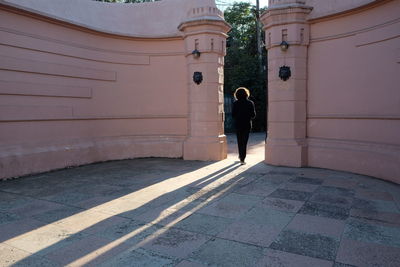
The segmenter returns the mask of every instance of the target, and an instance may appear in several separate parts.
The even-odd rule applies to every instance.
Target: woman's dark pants
[[[248,143],[250,128],[237,128],[236,131],[237,139],[239,154],[239,159],[242,161],[244,161],[246,157],[247,143]]]

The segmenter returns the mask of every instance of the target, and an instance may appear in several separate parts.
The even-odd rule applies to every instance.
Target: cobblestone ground
[[[252,134],[247,166],[241,166],[236,160],[234,136],[229,136],[230,152],[228,159],[218,162],[204,162],[154,158],[118,161],[95,164],[0,182],[0,266],[224,266],[400,266],[400,186],[369,177],[343,172],[311,168],[286,168],[269,166],[263,163],[264,134]]]

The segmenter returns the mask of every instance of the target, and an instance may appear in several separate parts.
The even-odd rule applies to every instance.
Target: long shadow
[[[66,236],[66,238],[40,250],[28,257],[16,263],[16,265],[32,264],[43,256],[63,248],[67,248],[82,239],[92,235],[92,241],[82,252],[74,255],[66,254],[64,264],[71,263],[96,251],[98,255],[87,259],[86,263],[91,265],[103,260],[110,255],[115,255],[130,247],[140,248],[148,242],[147,238],[166,226],[171,227],[180,216],[187,216],[186,212],[193,212],[207,205],[229,193],[233,188],[247,184],[245,173],[251,173],[251,168],[229,179],[229,174],[240,166],[235,163],[162,195],[144,204],[130,210],[113,215],[71,235]],[[123,197],[156,184],[204,167],[211,163],[197,162],[188,162],[171,159],[170,164],[176,164],[178,171],[171,173],[161,167],[158,171],[154,171],[157,158],[152,161],[146,160],[122,161],[115,165],[110,164],[112,169],[107,168],[107,164],[94,166],[94,170],[86,166],[90,171],[83,177],[82,172],[86,173],[84,167],[62,171],[58,174],[58,178],[52,181],[50,187],[61,183],[61,185],[72,184],[72,190],[90,190],[90,184],[97,183],[121,189],[114,192],[106,192],[100,189],[96,194],[86,191],[91,197],[76,204],[72,200],[62,203],[78,210],[47,217],[44,226],[75,215],[88,209]],[[34,188],[32,196],[48,200],[61,194],[58,190],[56,194],[46,195],[46,190],[42,191]],[[36,229],[27,227],[15,232],[10,235],[0,235],[2,241],[27,233]],[[47,180],[41,176],[35,176],[30,178],[35,184],[42,180]],[[138,183],[136,175],[148,175],[148,179],[143,179]],[[121,167],[125,173],[116,176],[114,172]],[[7,191],[7,185],[4,189],[0,184],[0,191]],[[152,171],[144,172],[148,168],[153,168]],[[25,181],[30,179],[22,179],[21,183]],[[66,177],[71,178],[65,182]],[[160,161],[165,162],[165,158]],[[11,183],[20,183],[11,181]]]
[[[212,163],[194,161],[189,165],[182,161],[173,173],[166,171],[161,167],[157,168],[158,163],[167,161],[169,165],[176,164],[174,160],[153,158],[155,159],[142,159],[118,161],[92,164],[69,169],[65,169],[41,174],[28,176],[12,180],[0,181],[0,226],[0,242],[2,242],[31,231],[41,226],[55,222],[97,206],[145,188],[162,181],[205,167]],[[34,225],[29,225],[29,219],[35,219]],[[24,223],[22,227],[18,227],[20,222]]]

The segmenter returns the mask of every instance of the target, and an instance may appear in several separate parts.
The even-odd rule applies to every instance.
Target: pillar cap
[[[307,18],[311,11],[312,11],[313,7],[302,4],[297,3],[288,4],[280,5],[275,7],[269,8],[261,15],[261,21],[264,25],[264,30],[273,26],[292,23],[303,23],[307,22]]]
[[[185,33],[185,35],[189,32],[191,32],[187,30],[192,27],[205,26],[218,27],[219,29],[218,30],[214,29],[215,30],[205,29],[198,29],[193,33],[195,34],[199,34],[204,32],[205,31],[211,33],[219,34],[223,34],[226,38],[227,37],[226,33],[227,34],[231,28],[230,24],[229,24],[223,19],[217,19],[214,17],[197,17],[199,18],[195,18],[187,20],[181,23],[178,27],[180,31]]]

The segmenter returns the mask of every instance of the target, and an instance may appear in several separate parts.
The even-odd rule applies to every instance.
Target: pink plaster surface
[[[212,0],[191,1],[165,0],[159,2],[127,5],[121,4],[114,5],[93,1],[1,0],[0,8],[0,179],[100,161],[140,157],[183,157],[189,159],[216,160],[226,158],[226,139],[223,128],[223,61],[226,33],[230,29]],[[193,71],[203,71],[204,81],[199,87],[192,82]],[[191,55],[196,41],[199,48],[203,56],[195,61]]]
[[[266,34],[265,46],[268,50],[269,106],[268,118],[269,128],[266,150],[266,162],[275,165],[294,166],[309,166],[342,170],[369,175],[395,182],[400,184],[400,93],[397,86],[400,82],[398,53],[400,33],[399,20],[400,6],[399,1],[380,1],[358,0],[350,1],[278,0],[270,0],[269,9],[261,16]],[[292,77],[285,83],[278,78],[278,70],[283,64],[291,67]],[[283,38],[290,44],[290,48],[285,52],[280,50],[279,45]],[[284,31],[287,35],[283,37]]]
[[[372,9],[346,16],[311,24],[311,40],[309,48],[308,75],[308,113],[307,134],[310,139],[309,146],[309,165],[351,171],[370,175],[400,183],[400,145],[398,136],[400,132],[400,94],[398,87],[400,80],[398,73],[399,64],[397,58],[399,39],[400,34],[398,16],[400,9],[399,1],[390,1]]]
[[[313,11],[310,15],[310,19],[313,19],[327,16],[348,11],[354,9],[379,1],[375,0],[335,0],[329,1],[309,0],[305,0],[306,5],[313,6]]]
[[[105,3],[88,0],[0,0],[0,4],[5,4],[60,20],[69,22],[87,28],[120,35],[124,36],[145,37],[155,38],[156,37],[168,37],[180,35],[178,25],[187,18],[190,13],[201,14],[200,10],[193,13],[193,9],[210,7],[216,8],[214,0],[166,0],[128,5],[121,3]],[[223,20],[221,11],[218,17],[212,18]]]

